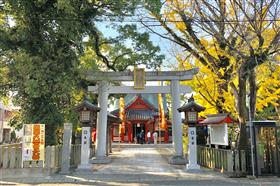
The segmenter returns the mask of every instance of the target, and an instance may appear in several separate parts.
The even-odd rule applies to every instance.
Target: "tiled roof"
[[[158,113],[150,110],[129,110],[127,111],[126,112],[126,120],[147,120],[155,118],[153,117]]]
[[[230,113],[225,113],[221,114],[217,114],[207,115],[207,118],[201,122],[199,123],[202,124],[216,124],[231,123],[235,122],[235,121],[231,116],[230,118]]]
[[[126,107],[132,103],[136,100],[139,95],[143,101],[155,108],[155,110],[158,110],[158,94],[127,94],[124,98],[125,103],[125,107]],[[162,94],[163,104],[163,106],[166,114],[168,112],[167,103],[165,94]],[[115,111],[119,109],[119,100],[116,100],[114,104],[114,109],[113,113],[115,113]]]

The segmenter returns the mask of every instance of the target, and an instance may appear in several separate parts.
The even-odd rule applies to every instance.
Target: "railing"
[[[44,162],[40,161],[27,161],[22,164],[22,153],[21,144],[13,144],[11,145],[1,145],[0,148],[0,169],[4,169],[25,168],[42,168],[51,169],[53,173],[54,172],[60,169],[61,165],[61,159],[62,147],[61,145],[53,146],[47,146],[45,149],[45,160]],[[70,162],[70,166],[73,167],[77,167],[81,160],[81,145],[77,144],[79,145],[72,145],[71,149]]]
[[[197,149],[198,164],[204,167],[207,167],[213,169],[219,170],[228,174],[232,176],[238,176],[246,174],[246,156],[245,151],[235,151],[231,150],[219,149],[211,148],[202,146],[198,146]]]

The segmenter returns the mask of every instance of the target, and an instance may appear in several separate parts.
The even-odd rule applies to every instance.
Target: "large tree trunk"
[[[238,112],[240,124],[240,135],[238,143],[238,146],[239,150],[244,150],[247,148],[247,144],[246,127],[247,114],[246,101],[246,84],[247,76],[244,72],[244,66],[243,66],[239,69],[238,74],[238,82],[239,82],[238,86],[239,90],[238,97]]]
[[[248,81],[249,79],[250,95],[250,115],[252,122],[255,118],[256,108],[256,104],[257,90],[256,79],[256,75],[255,70],[251,70],[253,71],[250,71],[249,77]]]
[[[223,95],[224,90],[225,91],[228,91],[228,84],[226,81],[225,83],[219,84],[218,87],[218,93],[219,93],[216,103],[216,108],[218,112],[219,113],[223,113],[228,112],[225,109],[224,105],[223,105],[225,101],[225,99]]]

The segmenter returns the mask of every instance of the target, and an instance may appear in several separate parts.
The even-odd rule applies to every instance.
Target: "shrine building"
[[[123,98],[124,102],[124,117],[123,122],[121,126],[121,131],[118,124],[115,125],[113,129],[113,141],[119,141],[119,136],[121,141],[122,142],[135,143],[138,134],[144,129],[145,135],[145,141],[147,141],[147,134],[148,130],[152,133],[157,130],[158,136],[161,136],[160,141],[165,143],[172,142],[172,129],[171,122],[167,119],[169,119],[169,112],[167,106],[166,98],[165,94],[160,95],[158,94],[128,94]],[[120,118],[120,99],[115,101],[114,107],[115,109],[110,113]],[[165,125],[162,125],[162,120],[163,116]],[[153,141],[153,138],[150,140]]]

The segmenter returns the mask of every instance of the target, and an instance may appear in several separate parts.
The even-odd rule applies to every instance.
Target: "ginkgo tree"
[[[182,1],[176,0],[168,0],[161,4],[155,2],[156,6],[146,5],[152,16],[148,18],[142,17],[142,24],[152,32],[176,43],[186,52],[192,55],[202,65],[210,69],[224,83],[219,83],[218,88],[218,99],[224,102],[224,92],[232,91],[236,102],[239,121],[242,123],[239,147],[242,149],[246,148],[246,142],[245,124],[248,117],[248,112],[246,106],[246,97],[249,91],[250,98],[249,102],[251,113],[251,119],[255,118],[257,92],[256,67],[270,60],[275,54],[279,53],[279,47],[280,31],[279,22],[280,12],[279,10],[280,4],[279,0],[269,1],[270,0],[258,1],[250,0],[246,1],[238,0],[221,1],[191,0],[186,0]],[[153,28],[156,21],[167,33],[156,32]],[[225,112],[224,104],[216,105],[219,112]],[[147,20],[152,20],[155,22],[151,23]],[[233,81],[237,78],[237,82]],[[213,50],[216,52],[209,52]]]

